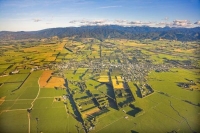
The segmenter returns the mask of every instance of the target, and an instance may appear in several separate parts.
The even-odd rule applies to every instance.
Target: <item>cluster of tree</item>
[[[84,88],[87,88],[87,86],[85,82],[84,81],[80,82],[78,81],[68,80],[69,82],[70,83],[78,87],[79,87],[82,92],[86,89]]]
[[[98,107],[101,109],[104,109],[109,107],[108,97],[105,95],[99,95],[95,97],[96,102],[98,103]]]
[[[126,27],[115,25],[107,25],[103,26],[90,26],[74,27],[58,28],[54,28],[46,29],[38,31],[26,32],[22,31],[18,32],[14,32],[4,31],[0,32],[0,40],[12,40],[27,39],[34,38],[39,39],[57,36],[61,38],[64,37],[70,37],[75,36],[79,38],[96,38],[100,40],[102,40],[106,38],[116,38],[133,39],[138,40],[149,39],[156,40],[161,38],[163,39],[176,40],[185,41],[189,41],[200,40],[200,27],[192,28],[177,28],[163,27],[165,28],[157,27],[149,27],[145,26],[141,27]]]
[[[131,92],[127,92],[124,90],[116,90],[115,92],[115,96],[118,98],[128,97],[132,97],[130,93]]]

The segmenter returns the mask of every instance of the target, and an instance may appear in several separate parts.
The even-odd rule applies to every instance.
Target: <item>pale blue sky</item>
[[[162,27],[166,26],[177,27],[191,27],[200,26],[200,0],[0,0],[0,31],[6,30],[9,31],[26,31],[39,30],[47,28],[60,27],[78,26],[85,25],[94,25],[115,24],[127,26],[142,26],[144,25],[149,26]]]

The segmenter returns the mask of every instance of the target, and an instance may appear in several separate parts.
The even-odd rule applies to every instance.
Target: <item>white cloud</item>
[[[100,20],[89,20],[84,19],[80,20],[73,20],[68,23],[74,24],[87,25],[102,25],[107,24],[108,20],[102,20],[104,19]]]
[[[193,24],[200,25],[200,21],[198,21]]]
[[[126,23],[131,26],[151,26],[155,24],[155,22],[150,22],[136,21],[131,21]]]
[[[192,23],[188,20],[175,20],[172,22],[172,26],[179,27],[191,27],[192,25]]]
[[[163,22],[163,21],[156,23],[156,26],[163,27],[167,26],[172,27],[181,27],[185,28],[183,27],[188,28],[193,27],[193,24],[188,20],[175,20],[171,22],[165,22],[167,21]]]
[[[73,21],[69,21],[69,23],[73,24],[77,22],[77,20],[71,20]]]
[[[168,21],[169,19],[170,18],[166,17],[162,20]]]
[[[34,22],[38,22],[42,20],[40,19],[33,19]]]
[[[165,21],[164,20],[160,22],[148,22],[137,20],[139,21],[129,21],[121,19],[115,20],[108,20],[104,19],[94,20],[81,19],[83,20],[73,20],[68,23],[70,23],[74,25],[84,26],[85,25],[112,25],[129,26],[142,26],[159,27],[163,27],[167,26],[172,27],[184,27],[188,28],[190,27],[194,27],[194,25],[188,20],[175,20],[171,22]],[[197,25],[200,25],[200,21],[198,21],[194,23]],[[164,18],[167,19],[169,18]]]
[[[114,25],[129,26],[152,26],[156,23],[154,22],[149,22],[135,21],[119,20],[108,20],[104,19],[96,20],[89,20],[84,19],[80,20],[73,20],[68,22],[75,25],[77,25],[78,24],[82,26],[83,25]]]
[[[120,23],[118,24],[123,23],[127,23],[127,20],[115,20],[115,23]]]
[[[172,23],[170,24],[171,23],[161,21],[161,22],[156,23],[156,26],[163,27],[172,25]]]

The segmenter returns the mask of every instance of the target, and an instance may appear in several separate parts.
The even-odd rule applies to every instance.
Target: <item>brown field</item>
[[[41,88],[46,86],[47,85],[47,81],[50,77],[52,72],[51,70],[47,70],[43,72],[39,80],[39,83]]]
[[[91,115],[101,110],[97,107],[96,107],[92,109],[84,112],[83,114],[82,112],[83,119],[87,118],[87,116]]]
[[[1,98],[0,99],[0,105],[5,101],[5,97],[7,97],[5,96]]]
[[[45,88],[53,88],[58,87],[65,88],[64,83],[65,85],[65,82],[63,78],[57,77],[51,77],[51,78],[45,86]]]

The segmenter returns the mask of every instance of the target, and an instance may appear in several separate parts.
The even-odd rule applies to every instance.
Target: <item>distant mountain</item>
[[[151,39],[156,40],[161,38],[164,39],[174,40],[187,41],[193,41],[200,40],[200,27],[192,28],[173,28],[167,27],[161,28],[142,26],[144,27],[126,27],[115,25],[108,25],[106,26],[89,26],[75,27],[57,28],[53,28],[36,31],[25,32],[23,31],[17,32],[1,31],[0,34],[0,39],[3,40],[12,40],[27,39],[31,39],[33,38],[38,39],[50,37],[54,36],[63,37],[68,37],[75,36],[75,35],[79,37],[91,37],[101,39],[110,38],[114,38],[135,39]]]

